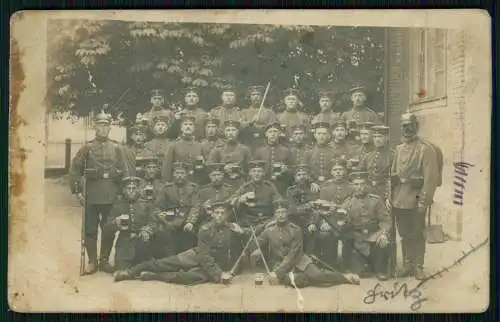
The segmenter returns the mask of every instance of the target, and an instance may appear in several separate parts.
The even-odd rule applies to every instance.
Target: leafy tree
[[[164,88],[169,103],[182,102],[182,92],[187,85],[201,88],[201,106],[207,110],[218,104],[220,99],[219,90],[225,83],[232,83],[239,89],[238,104],[242,107],[249,105],[244,96],[247,85],[265,85],[271,80],[271,88],[266,105],[279,109],[283,89],[294,86],[299,88],[305,111],[315,114],[317,107],[316,93],[320,88],[336,91],[335,103],[336,109],[343,110],[350,106],[347,90],[353,81],[363,81],[370,87],[372,107],[381,111],[383,91],[384,49],[384,29],[374,28],[266,25],[174,23],[147,22],[68,20],[54,20],[49,23],[50,34],[48,70],[49,87],[47,96],[54,111],[69,111],[75,115],[87,115],[90,110],[98,108],[104,103],[110,103],[110,112],[132,121],[137,113],[149,109],[149,96],[152,88]]]

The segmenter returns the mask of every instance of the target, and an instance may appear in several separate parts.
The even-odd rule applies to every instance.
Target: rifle
[[[270,81],[269,81],[266,88],[263,98],[262,98],[260,106],[258,111],[255,117],[258,121],[258,117],[260,116],[261,112],[263,109],[265,100],[267,96],[268,92],[270,88]]]
[[[85,274],[85,264],[86,260],[85,256],[86,252],[85,245],[85,229],[86,219],[87,197],[87,189],[86,185],[87,169],[84,169],[84,171],[82,181],[82,193],[84,201],[83,202],[82,212],[81,235],[81,243],[80,247],[81,252],[80,259],[80,276],[86,275]],[[86,164],[86,159],[85,161],[85,166]]]

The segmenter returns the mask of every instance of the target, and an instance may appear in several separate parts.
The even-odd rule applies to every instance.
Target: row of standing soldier
[[[253,106],[246,111],[249,116],[228,103],[235,100],[233,89],[225,89],[222,95],[224,106],[214,108],[208,116],[200,109],[182,110],[176,113],[160,108],[158,103],[143,117],[139,116],[136,128],[136,146],[131,150],[108,139],[110,117],[101,113],[96,120],[96,138],[81,149],[72,163],[72,191],[80,194],[79,178],[84,167],[96,169],[93,176],[87,176],[87,198],[79,194],[79,198],[86,201],[85,218],[85,246],[89,259],[87,274],[98,270],[112,271],[108,261],[116,229],[128,230],[116,243],[115,269],[125,269],[150,257],[168,258],[199,243],[192,232],[201,233],[205,221],[210,221],[211,203],[227,200],[233,213],[229,216],[243,232],[254,227],[259,234],[266,231],[265,225],[274,213],[273,203],[286,196],[289,202],[287,209],[291,219],[304,235],[304,251],[312,254],[328,268],[337,267],[337,243],[341,238],[344,245],[343,254],[352,254],[348,269],[359,274],[364,274],[369,265],[378,261],[377,267],[384,266],[386,255],[379,252],[374,260],[365,260],[384,247],[369,247],[369,245],[387,246],[386,239],[395,237],[391,220],[381,199],[389,209],[392,201],[396,201],[393,210],[402,236],[404,263],[400,276],[413,275],[423,279],[423,226],[415,224],[423,217],[421,209],[430,203],[436,185],[432,180],[432,172],[436,171],[433,158],[418,141],[418,124],[412,114],[402,117],[403,137],[408,137],[398,149],[400,158],[392,161],[393,154],[387,146],[388,127],[372,125],[380,122],[376,113],[359,105],[363,98],[362,88],[353,88],[353,109],[345,114],[350,120],[365,121],[359,133],[366,144],[358,144],[346,137],[349,123],[340,115],[328,110],[332,101],[326,93],[320,97],[321,113],[308,124],[296,109],[297,95],[293,90],[287,91],[285,98],[286,111],[274,119],[273,111],[256,107],[263,89],[252,87],[250,91]],[[335,222],[329,223],[329,216],[319,214],[335,212],[344,202],[349,214],[358,214],[362,227],[347,238]],[[351,187],[346,181],[346,169],[365,170],[366,174],[352,174],[361,181],[358,197],[365,196],[365,202],[351,194]],[[156,136],[141,147],[140,135],[147,121]],[[394,177],[403,176],[393,186],[393,198],[389,198],[389,169],[392,163]],[[100,261],[97,266],[97,230],[100,214],[102,231]],[[231,242],[232,254],[240,254],[244,247],[241,242]],[[120,178],[124,178],[124,200],[118,201]],[[196,92],[189,90],[185,102],[196,102]],[[313,129],[314,146],[306,145],[309,129]],[[410,205],[409,193],[420,196],[418,204]],[[404,181],[411,176],[418,176],[423,185],[419,188],[412,180]],[[261,115],[272,120],[266,126],[258,125]],[[135,178],[136,164],[145,176],[141,179]],[[224,129],[224,140],[217,137],[221,123]],[[376,269],[379,278],[385,279],[385,269]],[[365,195],[367,182],[375,194]],[[374,129],[376,134],[373,145],[369,135]],[[135,221],[124,215],[133,213]],[[161,179],[155,177],[161,167]],[[281,140],[292,137],[292,143]],[[247,172],[250,180],[244,183]],[[203,139],[203,126],[207,135]]]

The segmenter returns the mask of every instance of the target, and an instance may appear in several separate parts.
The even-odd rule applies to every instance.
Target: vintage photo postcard
[[[490,257],[491,35],[491,17],[483,10],[178,10],[174,11],[27,11],[15,13],[11,18],[10,97],[10,183],[8,297],[12,310],[24,312],[331,312],[482,312],[489,307]]]

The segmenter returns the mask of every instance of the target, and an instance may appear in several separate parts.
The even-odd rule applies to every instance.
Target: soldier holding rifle
[[[94,274],[98,269],[111,272],[112,268],[108,263],[109,256],[113,245],[115,230],[110,231],[104,230],[104,225],[120,190],[120,186],[122,177],[135,175],[135,161],[124,145],[109,139],[111,116],[103,111],[95,116],[94,122],[95,130],[95,139],[85,143],[72,160],[70,171],[70,181],[72,193],[76,194],[84,208],[83,227],[83,239],[88,258],[88,266],[80,273],[85,274]],[[98,232],[99,225],[101,229],[101,236],[100,259],[98,264],[97,244]],[[83,191],[81,183],[82,175],[86,184],[86,191]]]

